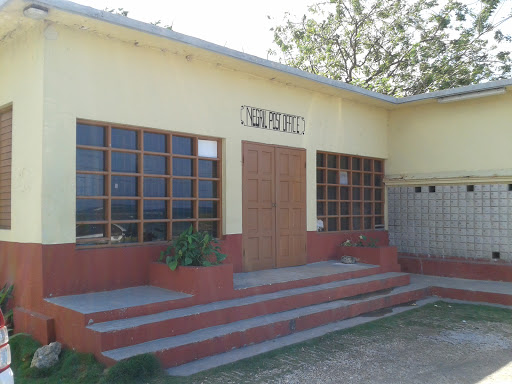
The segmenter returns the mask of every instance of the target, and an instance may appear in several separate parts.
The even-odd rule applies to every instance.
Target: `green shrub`
[[[154,355],[150,354],[142,354],[129,359],[121,361],[108,370],[104,382],[108,384],[126,384],[146,382],[160,373],[160,363]]]
[[[13,296],[14,285],[7,285],[7,282],[0,290],[0,308],[4,316],[5,321],[6,325],[9,329],[13,329],[13,313],[12,309],[8,309],[8,302]]]
[[[160,261],[164,260],[171,270],[175,270],[179,265],[188,266],[210,266],[220,264],[227,256],[222,254],[218,245],[218,240],[210,235],[208,232],[194,232],[193,227],[191,226],[173,240],[170,245],[166,250],[161,252]]]

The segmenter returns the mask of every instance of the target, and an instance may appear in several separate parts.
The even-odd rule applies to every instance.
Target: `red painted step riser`
[[[281,283],[238,290],[233,291],[232,299],[280,291],[290,289],[322,284],[337,281],[369,276],[382,273],[391,272],[400,272],[396,269],[383,267],[378,267],[351,272],[346,272],[334,275],[314,277],[310,279],[293,281]],[[88,314],[84,319],[86,326],[91,320],[96,323],[148,315],[168,310],[183,308],[200,304],[194,297],[177,300],[169,301],[128,308],[124,308],[117,310],[106,311]]]
[[[429,294],[426,289],[403,293],[390,298],[377,298],[368,302],[355,304],[348,307],[332,309],[316,314],[307,315],[292,321],[285,321],[248,330],[244,332],[238,332],[205,341],[168,350],[158,351],[156,355],[164,367],[172,367],[209,356],[221,353],[247,345],[259,343],[296,332],[305,330],[356,316],[365,313],[395,305],[424,298]]]
[[[433,287],[431,290],[433,295],[445,298],[467,301],[499,304],[503,305],[512,306],[512,292],[509,294],[503,294],[486,292],[476,291],[469,291],[451,288]]]
[[[321,276],[313,278],[301,280],[297,280],[286,282],[260,286],[243,289],[235,290],[235,298],[239,298],[276,292],[278,291],[304,287],[314,285],[324,284],[336,281],[346,280],[364,277],[389,272],[399,272],[400,270],[395,268],[381,267],[376,267],[350,272],[345,272],[333,275]]]
[[[276,299],[258,303],[246,305],[242,307],[233,307],[211,312],[184,317],[146,325],[117,332],[104,333],[100,334],[102,351],[119,348],[152,340],[188,333],[196,330],[246,319],[268,314],[280,312],[339,299],[409,284],[410,278],[409,274],[345,287],[341,287],[284,298]]]

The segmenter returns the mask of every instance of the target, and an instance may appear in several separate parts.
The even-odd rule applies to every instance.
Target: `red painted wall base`
[[[398,261],[403,272],[430,275],[461,278],[479,280],[501,281],[512,282],[512,262],[500,261],[492,262],[458,258],[446,258],[422,256],[407,254],[399,254]]]

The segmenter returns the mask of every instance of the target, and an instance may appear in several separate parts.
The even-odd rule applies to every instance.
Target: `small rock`
[[[31,363],[31,367],[35,367],[40,369],[43,368],[50,368],[58,362],[58,357],[61,351],[61,344],[58,342],[52,342],[48,346],[44,346],[38,349],[35,353]]]
[[[349,256],[342,256],[340,260],[341,263],[348,264],[353,264],[357,263],[357,259],[355,257]]]

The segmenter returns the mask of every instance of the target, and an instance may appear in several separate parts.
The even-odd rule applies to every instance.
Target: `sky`
[[[238,0],[106,0],[71,0],[97,9],[114,8],[123,8],[129,11],[128,17],[147,22],[161,21],[160,26],[172,25],[174,31],[182,33],[266,59],[269,48],[273,48],[273,34],[269,28],[281,24],[287,11],[294,15],[302,16],[307,10],[307,6],[315,0],[260,0],[254,1]]]
[[[259,0],[255,1],[241,0],[70,0],[78,3],[102,10],[106,8],[113,9],[122,8],[129,11],[128,17],[146,22],[152,22],[161,21],[160,26],[172,25],[174,31],[199,38],[213,43],[266,59],[278,61],[278,56],[268,56],[268,48],[277,49],[273,41],[273,33],[269,28],[283,24],[285,12],[289,12],[295,21],[307,12],[307,6],[316,0]],[[502,15],[510,12],[512,1],[508,0],[502,10]],[[512,21],[508,21],[508,27],[504,31],[512,34]],[[464,0],[470,5],[477,0]]]

